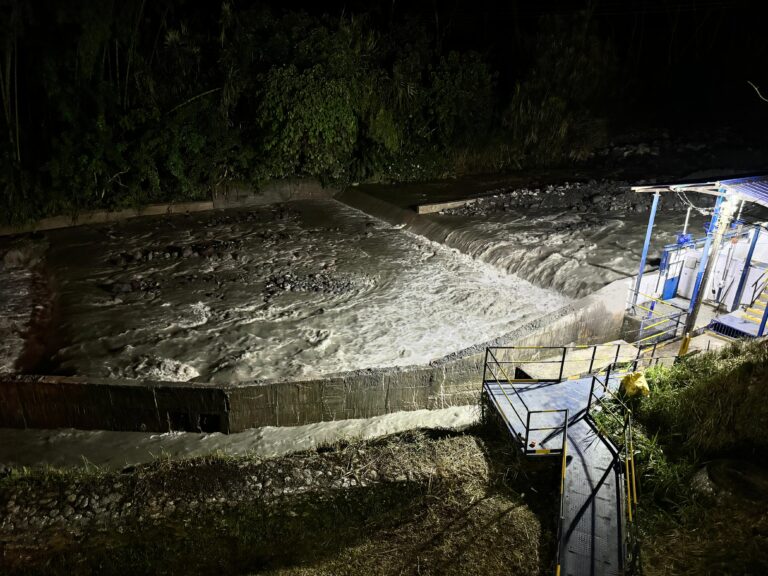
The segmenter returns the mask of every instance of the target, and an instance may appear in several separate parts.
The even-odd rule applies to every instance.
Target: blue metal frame
[[[754,229],[754,234],[744,264],[742,273],[734,299],[734,304],[729,311],[732,311],[736,309],[740,306],[742,295],[747,282],[751,266],[751,260],[757,244],[761,229],[757,225]]]
[[[768,305],[767,305],[764,311],[762,319],[759,327],[757,336],[761,337],[763,336],[765,331],[766,323],[768,320]]]
[[[721,206],[725,196],[719,196],[717,200],[711,221],[708,230],[696,279],[689,306],[689,314],[693,312],[696,302],[700,296],[701,286],[701,281],[705,270],[709,255],[713,234],[716,228]]]
[[[660,198],[660,193],[655,191],[652,205],[643,248],[635,290],[632,302],[633,307],[637,302],[638,296],[640,289],[645,266],[655,218]]]
[[[694,248],[706,242],[707,236],[703,236],[698,238],[693,238],[689,241],[682,243],[673,243],[664,245],[664,251],[669,252],[685,248]],[[735,237],[747,235],[752,228],[748,228],[741,231],[735,231],[727,232],[723,235],[723,239],[726,240],[731,239]]]

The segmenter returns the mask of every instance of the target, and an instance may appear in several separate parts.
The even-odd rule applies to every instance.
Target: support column
[[[766,306],[766,307],[763,314],[761,322],[759,327],[757,336],[760,337],[764,336],[765,331],[766,323],[768,320],[768,306]]]
[[[720,208],[724,198],[722,196],[717,199],[705,241],[699,266],[692,293],[688,311],[690,316],[696,306],[698,300],[704,274],[709,259],[710,249],[719,218]],[[686,333],[687,331],[687,322],[686,324]]]
[[[660,194],[657,190],[654,195],[644,243],[641,258],[639,269],[634,291],[631,302],[633,307],[637,304],[638,295],[640,290],[642,278],[644,273],[648,251],[653,229],[655,217],[660,198]]]
[[[702,261],[699,268],[704,270],[698,274],[692,297],[685,329],[686,336],[689,338],[695,328],[696,321],[703,299],[702,293],[705,288],[716,263],[717,257],[723,237],[729,226],[736,207],[737,197],[729,197],[723,202],[724,195],[718,199],[710,231],[714,225],[714,234],[709,232],[702,255]]]
[[[748,280],[751,264],[751,260],[757,244],[761,229],[759,226],[756,226],[746,258],[744,262],[742,274],[740,279],[734,299],[734,304],[728,311],[735,311],[740,305],[744,289]]]

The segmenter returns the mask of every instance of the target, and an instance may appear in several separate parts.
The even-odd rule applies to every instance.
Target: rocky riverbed
[[[561,184],[530,188],[502,188],[488,191],[487,195],[461,207],[444,210],[440,214],[471,216],[485,216],[498,212],[515,212],[521,210],[546,210],[567,209],[580,212],[607,213],[645,213],[650,207],[653,194],[639,194],[632,191],[628,183],[612,181],[590,181],[588,182],[565,182]],[[689,206],[682,196],[667,194],[660,205],[662,210],[679,211]]]

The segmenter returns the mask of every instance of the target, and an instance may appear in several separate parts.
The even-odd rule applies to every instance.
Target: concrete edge
[[[44,218],[28,225],[16,226],[0,226],[0,236],[4,236],[88,225],[110,223],[139,217],[202,212],[217,209],[266,205],[297,200],[333,198],[338,192],[336,188],[324,187],[318,180],[295,178],[270,182],[256,189],[244,182],[229,182],[217,188],[212,195],[212,199],[205,201],[151,204],[140,208],[128,208],[114,211],[104,210],[89,211],[74,215],[61,215]]]
[[[455,201],[448,201],[437,203],[423,204],[417,205],[416,210],[418,215],[434,213],[449,209],[457,208],[474,203],[479,199],[477,198],[472,198]]]
[[[217,385],[191,382],[170,382],[139,380],[117,380],[77,377],[0,375],[0,427],[56,428],[61,427],[91,429],[165,431],[173,430],[234,432],[256,427],[298,425],[331,420],[370,417],[397,411],[440,408],[477,403],[482,379],[485,347],[507,345],[532,346],[560,346],[568,343],[593,344],[617,340],[623,324],[627,279],[617,281],[548,315],[528,323],[507,334],[433,360],[429,365],[360,370],[296,382],[261,382]],[[340,193],[338,200],[369,215],[396,223],[406,223],[412,232],[443,244],[449,230],[417,215],[366,195]],[[312,181],[284,181],[257,199],[246,189],[231,188],[218,201],[221,208],[303,199],[334,197],[339,191],[324,188]]]

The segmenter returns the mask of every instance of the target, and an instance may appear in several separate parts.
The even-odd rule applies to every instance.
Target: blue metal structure
[[[646,263],[655,218],[660,198],[660,192],[655,192],[652,205],[642,252],[639,270],[635,288],[635,291],[632,303],[634,306],[637,302],[638,295],[640,291],[642,279]]]
[[[708,237],[693,238],[690,234],[678,235],[676,243],[665,245],[662,252],[659,267],[660,281],[663,281],[661,299],[670,300],[676,296],[680,279],[680,270],[674,270],[674,265],[682,263],[679,259],[675,260],[676,253],[682,250],[699,248],[704,246],[707,241]],[[752,234],[750,249],[744,262],[744,266],[734,298],[734,307],[730,311],[736,308],[741,301],[749,274],[752,257],[755,249],[761,228],[759,225],[736,228],[724,235],[724,240],[732,240]]]
[[[717,200],[711,221],[709,225],[703,252],[690,301],[689,308],[689,314],[693,312],[700,294],[701,288],[702,280],[708,259],[713,236],[713,232],[716,228],[720,210],[723,200],[723,196],[719,196]]]
[[[730,311],[732,311],[738,307],[741,301],[744,289],[749,275],[752,258],[755,250],[760,233],[760,228],[755,226],[754,232],[744,264],[742,272],[734,300],[734,305]]]
[[[768,176],[765,175],[742,178],[722,180],[717,183],[729,194],[737,194],[746,200],[768,207]]]
[[[765,310],[764,310],[761,322],[758,330],[757,337],[761,337],[765,334],[765,330],[766,324],[768,320],[768,306],[766,306]]]
[[[696,319],[704,296],[703,291],[714,269],[716,260],[711,252],[718,252],[724,238],[743,234],[741,215],[741,209],[746,201],[768,207],[768,175],[726,179],[713,182],[632,187],[635,192],[655,193],[642,255],[640,271],[631,304],[636,307],[642,274],[645,266],[652,227],[657,205],[657,198],[661,191],[681,193],[694,192],[716,196],[717,200],[712,219],[709,223],[689,305],[685,331],[688,336],[684,349],[696,325]],[[736,312],[718,318],[712,324],[716,329],[719,325],[725,334],[736,336],[763,336],[768,324],[768,289],[762,288],[758,297],[744,313]],[[756,227],[738,284],[731,311],[740,306],[751,267],[751,263],[758,241],[759,231]],[[678,278],[673,275],[665,279],[661,291],[662,298],[670,298],[676,295]],[[664,253],[660,273],[669,272],[669,267],[672,263],[668,254]],[[678,249],[689,244],[691,238],[679,237]],[[738,216],[734,207],[739,203]],[[699,243],[694,239],[692,247]]]

